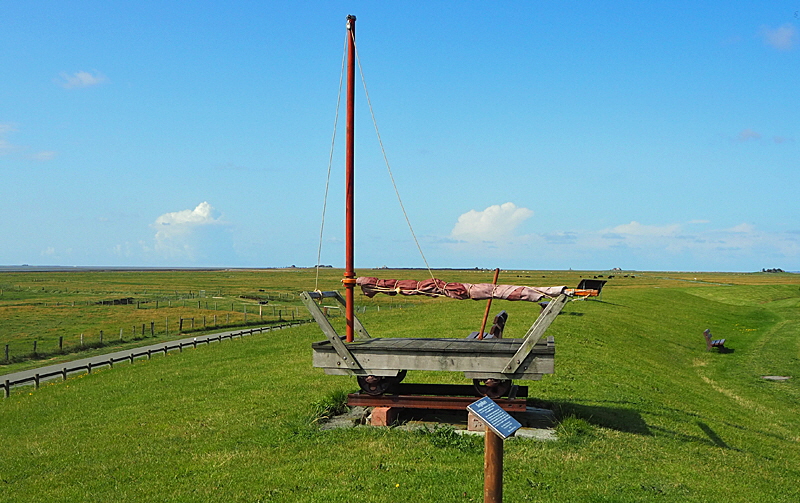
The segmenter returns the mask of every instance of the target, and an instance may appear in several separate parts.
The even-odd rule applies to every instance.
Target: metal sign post
[[[484,471],[485,476],[484,489],[484,503],[502,503],[503,473],[503,440],[514,434],[522,425],[489,397],[484,397],[479,400],[467,406],[468,410],[480,418],[486,426],[485,439],[485,448]]]

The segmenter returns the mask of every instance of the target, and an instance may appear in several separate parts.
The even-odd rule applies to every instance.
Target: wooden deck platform
[[[431,370],[464,372],[465,377],[473,379],[518,379],[539,380],[543,374],[554,373],[555,344],[552,336],[538,342],[520,365],[516,372],[504,373],[505,367],[521,347],[525,339],[491,339],[479,340],[471,339],[385,338],[366,339],[344,344],[363,369],[342,368],[341,359],[330,341],[321,341],[312,344],[313,354],[313,366],[323,368],[327,374],[393,376],[400,370]]]
[[[328,340],[312,343],[313,366],[324,369],[325,373],[334,375],[379,376],[396,376],[403,370],[448,371],[463,372],[466,378],[483,380],[488,379],[508,380],[513,379],[540,380],[543,374],[554,373],[555,342],[552,337],[543,338],[543,334],[567,302],[567,297],[562,295],[550,302],[528,331],[524,338],[515,339],[407,338],[372,338],[358,319],[354,319],[355,330],[361,338],[348,343],[336,332],[315,301],[324,298],[334,298],[344,304],[344,300],[338,292],[302,292],[301,297]]]

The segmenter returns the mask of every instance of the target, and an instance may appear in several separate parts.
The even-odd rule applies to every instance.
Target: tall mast
[[[345,295],[346,341],[351,343],[354,339],[354,289],[356,281],[354,267],[354,111],[355,89],[355,27],[356,17],[352,15],[347,15],[348,43],[347,86],[346,151],[346,268],[344,274],[343,283],[346,290]]]

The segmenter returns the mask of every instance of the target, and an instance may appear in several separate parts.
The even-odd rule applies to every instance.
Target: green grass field
[[[558,442],[515,440],[505,443],[505,501],[602,501],[793,502],[800,498],[800,274],[665,273],[642,273],[610,280],[600,300],[570,302],[547,333],[556,337],[556,373],[529,385],[532,405],[551,407],[561,417]],[[41,389],[17,388],[0,405],[0,501],[120,501],[451,502],[482,501],[483,455],[482,440],[455,438],[446,429],[424,433],[372,428],[320,432],[313,419],[335,395],[356,389],[354,378],[327,376],[311,366],[310,343],[323,338],[315,323],[289,330],[203,347],[44,385]],[[221,289],[230,298],[260,290],[290,293],[314,287],[313,270],[279,271],[104,273],[90,278],[45,272],[34,283],[52,303],[64,291],[96,299],[125,292],[178,291]],[[359,299],[360,305],[404,307],[369,311],[359,316],[374,336],[462,337],[479,326],[484,303],[438,299]],[[576,284],[583,272],[505,272],[500,282],[537,285]],[[495,301],[492,309],[511,313],[505,336],[521,336],[539,312],[538,305]],[[24,275],[0,277],[4,290],[0,305],[29,302]],[[407,382],[465,383],[464,375],[410,371]],[[702,331],[708,327],[734,351],[726,354],[706,351]],[[490,272],[443,271],[436,274],[446,280],[490,281]],[[321,289],[336,288],[341,271],[325,271]],[[382,277],[426,277],[422,271],[379,271]],[[78,311],[52,331],[71,330],[83,321]],[[793,376],[786,383],[763,380],[763,375]],[[0,312],[0,331],[6,332],[7,309]],[[41,310],[42,326],[53,324]]]

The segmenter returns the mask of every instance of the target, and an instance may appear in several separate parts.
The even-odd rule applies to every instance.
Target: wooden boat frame
[[[567,301],[567,296],[562,294],[546,305],[523,339],[483,338],[483,333],[476,338],[372,338],[354,313],[354,290],[356,283],[354,263],[354,114],[356,57],[355,52],[355,16],[347,16],[347,93],[345,201],[345,270],[342,282],[345,289],[344,297],[337,291],[314,291],[301,293],[302,300],[328,339],[312,344],[314,367],[323,368],[326,374],[357,376],[362,389],[369,394],[381,394],[403,379],[407,370],[446,371],[463,372],[466,378],[472,378],[479,391],[490,396],[501,396],[511,385],[511,379],[540,380],[543,374],[554,372],[554,360],[555,346],[553,338],[542,339],[545,332]],[[316,301],[331,297],[345,307],[346,332],[344,339],[336,331]]]
[[[568,300],[566,295],[561,295],[547,305],[527,332],[524,338],[486,338],[482,339],[440,338],[373,338],[354,314],[353,328],[360,338],[348,343],[337,332],[317,303],[321,299],[332,298],[344,305],[346,301],[338,291],[300,293],[302,300],[328,339],[312,344],[314,367],[323,368],[326,374],[342,375],[394,377],[407,370],[450,371],[463,372],[466,378],[477,380],[509,380],[516,379],[539,380],[543,374],[553,373],[555,346],[553,337],[542,338],[545,332]]]

